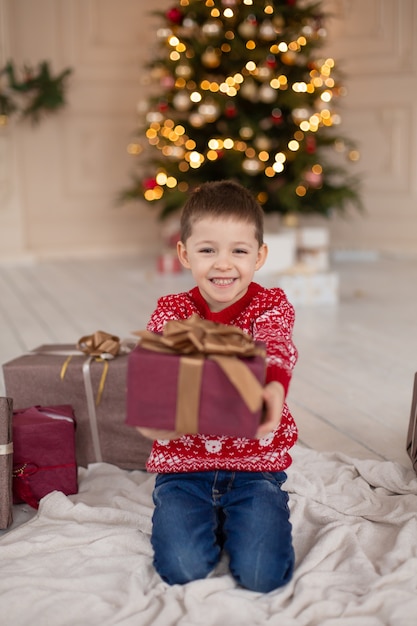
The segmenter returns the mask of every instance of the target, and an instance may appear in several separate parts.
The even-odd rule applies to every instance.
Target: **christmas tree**
[[[357,179],[348,175],[349,161],[359,157],[354,145],[335,130],[340,126],[340,114],[335,110],[336,100],[346,92],[338,77],[334,60],[320,55],[326,37],[325,18],[320,2],[311,3],[305,0],[177,0],[167,12],[157,12],[162,26],[157,30],[154,55],[148,69],[148,78],[154,90],[142,108],[143,124],[139,130],[138,139],[129,145],[129,152],[138,158],[137,171],[131,187],[122,193],[123,200],[141,198],[156,204],[161,218],[181,208],[190,189],[207,180],[236,179],[253,192],[267,213],[328,215],[335,210],[344,211],[349,204],[361,207]]]

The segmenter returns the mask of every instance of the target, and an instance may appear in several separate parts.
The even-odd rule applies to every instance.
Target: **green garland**
[[[49,63],[45,61],[41,62],[37,69],[25,65],[22,72],[24,78],[18,79],[13,62],[9,61],[0,71],[0,125],[5,125],[10,117],[15,114],[19,114],[24,119],[29,119],[34,123],[38,123],[43,114],[54,112],[66,105],[65,96],[66,80],[72,71],[69,67],[55,77],[51,74]]]

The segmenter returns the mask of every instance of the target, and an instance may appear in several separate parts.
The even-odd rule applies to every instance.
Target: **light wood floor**
[[[417,369],[417,259],[383,258],[378,260],[338,262],[333,267],[340,275],[340,304],[298,308],[294,338],[300,353],[290,390],[289,403],[300,429],[300,440],[306,445],[321,451],[339,451],[355,457],[387,459],[411,466],[404,449],[409,416],[414,373]],[[44,343],[75,343],[79,337],[99,329],[127,338],[132,330],[143,329],[159,295],[187,289],[192,285],[189,275],[158,275],[150,264],[135,258],[49,262],[21,265],[0,265],[0,364]],[[6,392],[0,376],[0,396]],[[262,279],[267,287],[274,281]]]

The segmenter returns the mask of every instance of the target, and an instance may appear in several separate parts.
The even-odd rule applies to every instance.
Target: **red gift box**
[[[250,337],[237,328],[209,322],[194,316],[188,320],[169,322],[165,325],[163,336],[145,332],[141,333],[142,341],[128,356],[127,385],[127,425],[190,434],[221,435],[254,438],[262,416],[262,390],[265,379],[265,353],[260,344],[255,344]],[[191,346],[184,338],[184,334],[191,336]],[[161,352],[163,347],[168,348],[168,352]],[[237,337],[237,345],[232,346]],[[153,340],[157,345],[152,347]]]
[[[47,407],[35,406],[13,412],[13,442],[14,446],[13,463],[13,495],[14,503],[25,502],[37,509],[40,499],[49,493],[56,490],[60,491],[67,495],[77,493],[78,489],[77,476],[77,468],[75,452],[75,419],[72,407],[67,405]]]

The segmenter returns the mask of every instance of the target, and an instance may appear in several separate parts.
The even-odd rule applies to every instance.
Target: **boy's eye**
[[[235,249],[234,252],[238,254],[247,254],[247,250],[243,249]]]
[[[212,248],[206,247],[208,248],[202,248],[198,251],[201,253],[203,253],[207,254],[212,253],[214,252],[213,248]]]

